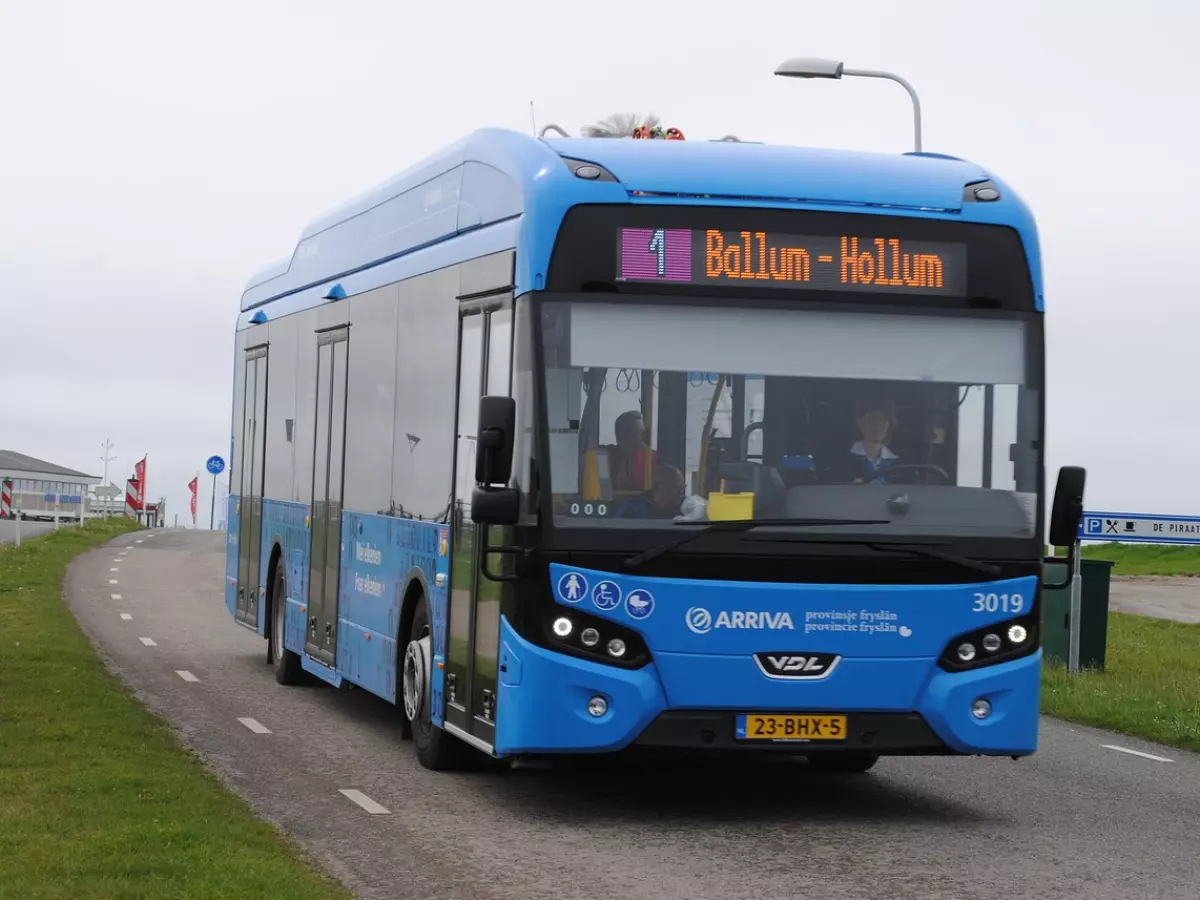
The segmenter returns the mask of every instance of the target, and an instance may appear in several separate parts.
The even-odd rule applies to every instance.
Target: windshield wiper
[[[862,542],[864,546],[881,551],[891,550],[940,560],[993,576],[1001,574],[1002,570],[999,566],[919,545],[887,544]]]
[[[823,543],[861,546],[878,551],[891,551],[940,560],[993,576],[1001,574],[1002,570],[999,566],[950,553],[922,545],[883,543],[856,539],[846,540],[834,538],[830,539],[821,538]],[[797,538],[782,536],[778,538],[771,538],[772,541],[795,541]]]
[[[765,518],[761,519],[726,520],[703,524],[694,531],[675,539],[627,558],[624,562],[625,569],[633,569],[652,559],[679,548],[704,534],[714,532],[744,532],[760,527],[813,527],[843,525],[867,525],[890,524],[890,520],[876,519],[802,518],[798,519],[780,518]],[[679,521],[674,524],[678,526],[701,524],[691,521]]]

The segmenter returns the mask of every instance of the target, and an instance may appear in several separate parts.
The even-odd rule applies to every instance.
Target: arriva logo
[[[685,613],[685,620],[688,628],[696,634],[706,634],[715,628],[761,630],[795,630],[790,614],[786,612],[748,611],[720,611],[715,619],[710,611],[702,607],[692,607]]]

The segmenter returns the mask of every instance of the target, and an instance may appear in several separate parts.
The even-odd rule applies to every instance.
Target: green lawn
[[[1089,671],[1070,678],[1062,666],[1048,666],[1044,669],[1042,703],[1043,711],[1053,716],[1200,752],[1200,626],[1112,612],[1109,619],[1106,667],[1104,672]]]
[[[1188,576],[1200,575],[1200,546],[1129,544],[1112,543],[1101,545],[1085,545],[1083,553],[1085,558],[1109,560],[1115,563],[1111,574],[1118,576],[1154,575]]]
[[[61,592],[66,564],[76,555],[132,527],[125,519],[115,519],[64,529],[16,547],[0,546],[0,803],[0,900],[114,898],[347,898],[351,895],[304,860],[298,847],[258,817],[181,747],[167,727],[129,694],[119,680],[107,673],[67,608]]]

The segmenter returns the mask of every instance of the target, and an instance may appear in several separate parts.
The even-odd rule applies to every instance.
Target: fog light
[[[1021,644],[1027,639],[1028,633],[1025,627],[1019,624],[1015,624],[1009,627],[1007,634],[1010,641],[1014,644]]]
[[[970,662],[976,655],[976,649],[970,642],[966,642],[957,647],[957,657],[963,662]]]
[[[602,717],[608,710],[608,703],[604,697],[597,695],[589,699],[587,708],[590,715],[594,717]]]
[[[1001,639],[998,634],[988,633],[982,640],[982,645],[985,650],[989,652],[994,652],[1000,649],[1002,645]]]
[[[992,711],[992,706],[989,700],[982,698],[977,698],[972,705],[972,715],[976,718],[981,720],[989,717]]]
[[[570,619],[563,617],[558,617],[553,623],[552,627],[555,634],[560,638],[567,638],[571,633],[573,629],[573,624]]]
[[[581,632],[580,639],[583,644],[588,647],[594,647],[599,643],[600,635],[598,631],[594,628],[588,627]]]
[[[607,645],[607,650],[610,655],[614,657],[622,657],[626,651],[626,646],[624,641],[619,638],[612,638]]]

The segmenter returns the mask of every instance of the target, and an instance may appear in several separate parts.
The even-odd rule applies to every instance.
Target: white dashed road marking
[[[112,593],[110,598],[119,602],[122,598],[121,594],[116,593]]]
[[[200,681],[192,672],[185,670],[176,670],[176,672],[185,682],[189,682],[193,683]]]
[[[156,646],[156,642],[152,638],[146,637],[142,637],[138,639],[146,646]]]
[[[250,730],[257,734],[269,734],[272,732],[256,720],[248,717],[239,717],[237,720]]]
[[[109,582],[110,585],[116,585],[119,583],[117,579],[110,579]]]
[[[357,790],[339,789],[340,793],[372,815],[389,814],[389,810]]]
[[[127,621],[132,621],[132,615],[127,613],[121,613],[120,616],[121,619]]]
[[[120,570],[116,567],[111,567],[110,570],[110,572],[117,572]]]
[[[1137,756],[1158,762],[1169,763],[1174,762],[1171,759],[1115,745],[1107,745],[1102,745],[1104,748]]]

